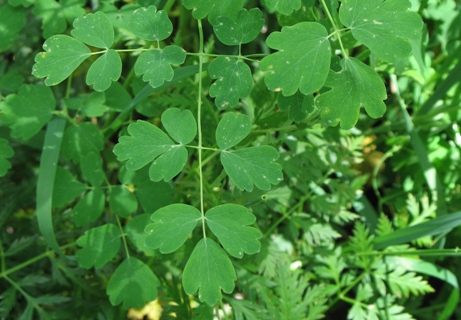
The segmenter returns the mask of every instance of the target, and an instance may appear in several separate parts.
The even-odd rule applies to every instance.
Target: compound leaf
[[[84,155],[85,156],[91,152],[98,154],[104,148],[104,140],[101,132],[96,125],[90,122],[84,122],[76,126],[70,126],[65,130],[61,150],[63,156],[67,159],[71,160],[75,163],[79,163]]]
[[[361,107],[364,107],[369,116],[373,118],[381,117],[384,114],[386,107],[383,101],[387,98],[386,90],[382,80],[375,71],[365,64],[354,58],[348,58],[340,62],[343,70],[338,73],[331,71],[325,86],[333,89],[319,96],[316,101],[317,105],[321,110],[321,117],[324,122],[331,126],[335,126],[340,122],[341,128],[346,129],[350,129],[356,124]]]
[[[290,15],[292,12],[301,8],[301,0],[264,0],[264,2],[266,6],[269,10],[271,12],[275,12],[275,11],[284,15]]]
[[[105,199],[104,193],[100,189],[96,188],[97,189],[92,190],[85,195],[72,210],[74,221],[77,226],[83,226],[88,224],[88,223],[96,221],[103,212],[104,211]]]
[[[25,85],[20,88],[18,94],[14,94],[8,95],[5,101],[0,104],[0,109],[4,114],[0,115],[10,127],[12,130],[11,135],[12,137],[26,140],[30,138],[40,131],[45,124],[52,118],[56,105],[55,99],[51,89],[43,85]]]
[[[167,151],[154,160],[152,164],[149,169],[149,176],[151,180],[157,182],[162,180],[169,181],[179,174],[185,165],[188,158],[188,154],[187,149],[183,146],[178,145],[174,145],[171,149]]]
[[[276,149],[271,146],[259,146],[232,151],[223,151],[220,158],[226,172],[237,187],[241,190],[246,190],[251,192],[253,189],[253,184],[258,188],[262,190],[269,190],[272,184],[278,184],[283,178],[282,170],[280,165],[274,161],[278,159],[279,155]]]
[[[117,186],[113,187],[109,196],[109,203],[111,211],[116,214],[120,217],[124,218],[128,217],[136,211],[138,207],[138,203],[135,196],[127,187],[123,186]]]
[[[106,224],[104,225],[87,230],[84,235],[78,238],[76,244],[83,248],[76,252],[76,255],[80,266],[84,268],[89,269],[94,266],[96,268],[100,268],[112,259],[118,253],[121,243],[120,236],[120,231],[116,225],[112,224]]]
[[[4,176],[11,167],[11,164],[7,159],[11,158],[14,154],[14,150],[10,147],[7,140],[6,139],[0,138],[0,177]]]
[[[90,13],[82,17],[76,19],[73,23],[74,30],[71,31],[72,36],[88,45],[99,48],[109,49],[112,45],[114,41],[114,30],[110,21],[108,17],[107,17],[103,12],[99,11],[95,13]]]
[[[84,6],[86,2],[85,0],[62,0],[58,1],[54,0],[41,0],[36,2],[33,11],[34,14],[43,19],[42,27],[43,31],[43,37],[48,38],[58,33],[62,33],[66,31],[68,25],[78,17],[83,16],[85,12]]]
[[[221,56],[212,61],[209,66],[208,69],[209,74],[212,79],[218,79],[211,86],[209,92],[210,96],[216,98],[215,104],[219,109],[223,109],[227,107],[235,107],[238,103],[240,98],[246,97],[250,94],[252,87],[252,78],[251,71],[248,65],[233,58]]]
[[[277,92],[281,91],[283,95],[288,96],[295,94],[297,90],[306,95],[311,94],[319,90],[323,86],[328,75],[330,65],[331,53],[331,49],[328,37],[328,33],[324,26],[315,22],[302,22],[292,26],[287,26],[282,28],[281,32],[274,32],[270,34],[266,41],[267,45],[271,48],[279,51],[264,58],[261,62],[261,69],[266,72],[265,82],[269,89]]]
[[[39,78],[45,78],[45,84],[49,86],[58,84],[70,76],[73,71],[86,59],[92,54],[89,48],[80,41],[67,35],[55,35],[44,42],[43,46],[44,52],[38,53],[35,57],[35,63],[33,66],[32,74]]]
[[[187,9],[192,10],[192,16],[196,19],[202,19],[208,16],[209,22],[213,25],[218,25],[217,17],[222,16],[226,16],[234,20],[236,19],[239,12],[243,7],[244,0],[222,0],[218,1],[214,0],[183,0],[183,4]]]
[[[191,142],[195,137],[197,133],[197,125],[194,116],[190,110],[186,110],[182,111],[177,108],[170,108],[162,113],[161,120],[164,127],[170,136],[176,141],[182,144],[187,144]]]
[[[155,126],[144,121],[138,121],[128,126],[128,133],[132,136],[125,136],[120,138],[119,143],[115,146],[114,151],[120,161],[128,160],[126,166],[128,170],[133,171],[140,169],[150,162],[154,161],[149,170],[149,176],[152,181],[159,181],[163,179],[168,182],[181,171],[187,161],[188,153],[184,146],[175,144],[164,132]],[[184,114],[186,121],[180,122],[190,127],[182,128],[179,132],[173,133],[175,137],[184,141],[188,141],[193,136],[195,136],[195,120],[190,118],[187,112]],[[173,130],[175,126],[167,114],[166,122],[169,130]]]
[[[261,31],[265,21],[262,17],[262,12],[257,7],[250,10],[243,9],[238,13],[237,20],[235,21],[227,16],[221,16],[217,18],[217,24],[213,26],[214,31],[218,39],[223,43],[230,46],[248,43],[255,39]]]
[[[215,234],[226,251],[233,256],[238,258],[242,258],[244,253],[249,254],[253,254],[260,251],[261,245],[259,241],[258,241],[262,236],[261,232],[255,228],[247,226],[256,222],[255,216],[249,212],[247,208],[243,206],[234,204],[223,204],[225,205],[216,206],[206,212],[206,221],[208,226],[214,234]]]
[[[181,64],[185,61],[186,53],[180,46],[171,45],[163,49],[156,49],[142,53],[138,58],[135,64],[134,70],[137,75],[143,75],[143,80],[149,82],[151,86],[155,88],[161,86],[166,81],[172,80],[174,73],[172,66],[172,64]]]
[[[121,263],[115,271],[108,283],[106,290],[112,305],[117,305],[121,303],[124,309],[133,308],[140,308],[144,306],[148,303],[156,299],[158,293],[157,288],[160,284],[159,280],[152,271],[151,268],[141,261],[133,257],[129,257]]]
[[[220,248],[218,244],[209,238],[203,238],[196,245],[184,269],[183,276],[183,285],[184,289],[187,294],[193,294],[199,290],[199,297],[200,301],[205,302],[209,305],[214,306],[222,297],[221,290],[227,293],[231,293],[234,288],[234,282],[237,277],[232,263],[226,253]]]
[[[216,130],[216,137],[217,143],[219,148],[223,150],[230,148],[236,145],[244,139],[251,131],[251,120],[247,115],[234,113],[226,113],[222,118],[219,123]]]
[[[151,217],[152,223],[147,225],[145,231],[148,234],[145,239],[145,245],[150,248],[156,249],[159,248],[161,253],[170,253],[175,251],[183,245],[201,218],[201,214],[199,210],[189,205],[181,204],[173,204],[162,208],[153,213]]]
[[[94,90],[101,92],[106,90],[112,85],[112,81],[116,81],[120,78],[122,70],[122,62],[120,56],[114,49],[110,49],[97,59],[91,66],[88,71],[86,78],[86,83],[89,85],[93,85]]]
[[[0,52],[8,49],[19,36],[17,32],[18,32],[24,27],[25,23],[26,11],[22,8],[15,8],[7,4],[3,4],[0,8]]]
[[[166,12],[162,10],[157,12],[157,8],[152,5],[147,8],[145,6],[134,11],[131,18],[131,22],[129,26],[132,32],[138,37],[145,40],[152,41],[160,41],[165,39],[169,37],[173,30],[173,26]]]
[[[304,120],[311,111],[312,113],[314,106],[314,100],[312,95],[304,95],[298,91],[294,95],[286,97],[281,94],[278,95],[278,105],[280,110],[284,111],[288,110],[288,118],[296,122],[300,122]]]
[[[173,148],[174,142],[160,129],[154,125],[142,120],[138,120],[138,121],[129,125],[127,131],[130,136],[124,136],[120,137],[119,142],[114,148],[113,152],[117,155],[117,159],[120,161],[128,160],[126,164],[126,168],[131,171],[135,171],[143,167],[160,155]]]
[[[408,40],[417,38],[420,36],[423,24],[419,13],[409,11],[410,1],[392,0],[349,0],[343,1],[339,13],[340,21],[352,30],[352,34],[357,40],[365,45],[379,58],[387,62],[394,62],[398,59],[410,55],[413,50]]]

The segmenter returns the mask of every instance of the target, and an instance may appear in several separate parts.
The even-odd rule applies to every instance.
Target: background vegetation
[[[412,54],[387,60],[341,24],[340,7],[361,1],[241,0],[244,9],[260,8],[262,14],[249,21],[264,19],[262,31],[237,46],[228,44],[216,28],[221,21],[212,1],[146,0],[131,1],[77,0],[0,0],[0,318],[10,319],[250,319],[460,319],[459,292],[461,200],[460,149],[461,12],[458,0],[413,0],[402,6],[419,14],[423,22],[421,37],[407,38]],[[353,111],[340,115],[340,125],[326,115],[322,102],[333,85],[320,83],[319,88],[281,91],[267,76],[280,43],[294,39],[285,34],[277,41],[266,41],[271,33],[304,21],[317,22],[326,29],[331,50],[327,67],[337,73],[345,68],[339,58],[352,57],[377,72],[386,91],[384,116],[363,109],[356,120]],[[149,151],[129,149],[142,144],[149,132],[174,145],[187,145],[186,160],[178,171],[171,159],[149,174],[149,166],[135,164]],[[89,44],[74,31],[84,27],[83,15],[102,12],[115,30],[113,39],[105,37],[102,47],[91,42],[85,50],[69,40],[70,36]],[[166,66],[164,79],[136,70],[143,53],[174,45],[186,50],[171,55],[174,74]],[[221,156],[235,146],[236,153],[257,150],[247,158],[254,163],[260,158],[269,178],[255,169],[247,182],[226,166]],[[146,39],[130,20],[136,8],[153,6],[165,13],[158,18],[160,34],[172,26],[170,34]],[[219,88],[220,73],[227,67],[218,57],[229,56],[251,69],[249,85],[231,81]],[[190,217],[175,224],[177,229],[195,220],[188,231],[172,229],[158,238],[149,238],[149,229],[160,232],[171,215],[164,208],[177,203]],[[116,61],[98,75],[87,77],[100,54],[112,48],[124,66],[117,75]],[[233,204],[238,218],[221,221],[225,231],[213,230],[211,208]],[[194,249],[204,239],[211,239],[218,249],[205,255],[218,265],[205,270]],[[45,40],[54,51],[60,44],[73,50],[62,53],[65,63],[46,55]],[[149,129],[137,137],[133,130],[144,123],[155,124],[163,133]],[[222,119],[244,127],[245,135],[222,127]],[[69,55],[91,52],[71,69]],[[210,15],[191,10],[195,3],[212,9]],[[221,11],[236,19],[235,4]],[[365,94],[380,99],[379,89]],[[344,103],[345,96],[337,93],[335,102]],[[320,68],[317,59],[306,67]],[[367,2],[376,6],[383,5],[380,0]],[[231,89],[240,91],[233,99]],[[258,28],[258,22],[244,30]],[[239,243],[236,234],[247,240]],[[199,134],[193,132],[197,120]]]

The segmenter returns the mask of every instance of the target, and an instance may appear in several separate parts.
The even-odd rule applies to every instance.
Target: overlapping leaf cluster
[[[73,23],[72,37],[67,35],[54,35],[46,40],[42,48],[46,51],[37,54],[33,71],[34,75],[41,78],[46,78],[45,83],[50,86],[58,84],[67,78],[84,61],[94,54],[102,54],[92,64],[88,71],[86,78],[86,83],[93,86],[94,90],[102,92],[108,89],[111,85],[112,81],[116,81],[120,78],[122,70],[122,62],[120,56],[112,47],[114,43],[114,29],[110,20],[104,12],[100,11],[75,19]],[[169,37],[172,32],[172,24],[165,12],[157,10],[155,6],[137,9],[131,15],[130,29],[133,34],[144,40],[157,42],[157,47],[142,53],[135,64],[135,72],[139,75],[143,75],[143,79],[149,82],[153,87],[157,87],[172,79],[173,73],[172,64],[180,64],[184,62],[186,56],[184,51],[179,47],[174,45],[163,48],[159,48],[159,42]],[[93,53],[88,46],[101,50]]]
[[[246,111],[218,113],[214,144],[202,146],[199,124],[192,112],[179,103],[180,108],[170,107],[161,113],[160,121],[135,120],[124,130],[112,150],[118,161],[124,163],[118,175],[119,184],[105,186],[107,179],[100,154],[106,143],[96,121],[73,120],[63,133],[62,156],[70,165],[57,167],[52,203],[54,208],[60,208],[78,199],[71,212],[76,226],[89,228],[76,242],[80,248],[76,255],[80,267],[101,269],[118,256],[126,237],[135,248],[149,255],[175,253],[188,244],[192,248],[182,273],[182,285],[187,294],[198,294],[200,300],[212,306],[223,298],[222,292],[233,293],[237,276],[233,261],[260,252],[262,234],[254,224],[257,217],[244,205],[232,203],[221,204],[197,207],[183,203],[172,203],[170,182],[185,172],[197,173],[196,154],[206,149],[217,153],[229,188],[245,192],[268,191],[283,180],[282,167],[279,163],[279,150],[260,141],[250,141],[253,126],[258,126]],[[225,46],[235,47],[236,55],[211,55],[207,71],[211,80],[209,88],[198,92],[200,102],[206,90],[219,111],[245,105],[254,87],[254,79],[260,77],[258,68],[263,71],[266,88],[278,93],[277,104],[281,111],[287,111],[289,122],[302,123],[316,107],[324,124],[350,129],[356,124],[362,106],[371,118],[381,117],[385,110],[386,89],[378,73],[366,63],[349,55],[340,38],[346,31],[374,57],[391,65],[412,54],[411,42],[420,38],[421,20],[416,13],[408,11],[409,3],[399,0],[343,0],[337,15],[328,22],[295,20],[266,38],[267,47],[274,50],[260,61],[242,55],[242,46],[252,42],[260,35],[265,23],[261,9],[244,9],[244,0],[185,0],[181,3],[198,21],[207,18],[217,39]],[[48,38],[35,58],[33,74],[50,86],[61,83],[86,61],[90,64],[85,81],[97,91],[82,98],[64,98],[66,107],[90,119],[105,116],[107,100],[112,99],[112,111],[121,112],[126,106],[111,96],[124,90],[117,82],[122,76],[122,63],[114,31],[114,23],[103,10],[84,15],[82,0],[56,5],[54,1],[37,2],[34,10],[43,20],[43,32]],[[143,44],[133,66],[134,74],[154,88],[158,88],[175,77],[173,66],[185,64],[188,53],[179,46],[164,43],[173,33],[173,25],[166,12],[150,6],[133,9],[125,26],[129,32]],[[11,128],[11,137],[27,140],[36,135],[56,113],[56,100],[51,90],[44,85],[25,85],[15,94],[10,95],[0,104],[1,120]],[[128,255],[115,269],[106,288],[111,303],[125,308],[142,306],[156,298],[160,281],[147,263]],[[283,310],[274,311],[282,317],[303,317],[308,306],[319,301],[326,303],[321,288],[307,289],[309,283],[296,272],[288,274],[289,266],[274,272],[278,287],[273,291],[284,301]],[[376,267],[373,280],[385,298],[389,291],[395,296],[431,292],[431,287],[413,273],[405,273],[404,269],[381,270],[381,266],[366,258],[357,258],[350,264],[365,270]],[[307,244],[313,246],[341,237],[337,231],[307,215],[290,220],[302,226]],[[380,299],[373,300],[377,312],[366,313],[361,303],[371,301],[371,280],[365,279],[359,285],[350,316],[377,316],[384,308],[398,306]],[[5,44],[15,40],[16,32],[24,26],[24,15],[9,6],[0,8],[0,32],[5,34]],[[339,249],[331,257],[317,257],[316,274],[326,279],[340,279],[346,265]],[[261,3],[270,11],[284,17],[305,10],[309,1],[294,0],[266,0]],[[349,243],[358,253],[372,252],[371,236],[360,225]],[[6,173],[13,150],[5,139],[0,139],[0,177]],[[97,226],[92,225],[107,211],[114,214],[118,223],[110,222]],[[70,35],[60,34],[67,26],[66,17],[74,22]],[[74,165],[80,170],[82,183],[68,169]],[[321,317],[321,307],[309,311],[313,317]],[[120,218],[129,220],[122,228]],[[290,181],[302,185],[311,181]],[[266,298],[277,306],[276,299]],[[401,309],[390,312],[400,314]],[[146,213],[133,215],[141,210]]]

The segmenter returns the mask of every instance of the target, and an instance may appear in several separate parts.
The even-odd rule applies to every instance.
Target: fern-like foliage
[[[289,258],[285,255],[277,264],[275,277],[272,279],[273,283],[272,287],[265,290],[259,287],[259,295],[270,315],[270,319],[309,320],[320,319],[324,317],[324,313],[328,309],[327,302],[328,297],[325,293],[324,285],[310,286],[306,273],[300,268],[291,268]]]

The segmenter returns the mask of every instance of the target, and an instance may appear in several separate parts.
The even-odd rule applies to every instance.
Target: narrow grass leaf
[[[56,252],[61,253],[59,246],[56,239],[53,225],[52,212],[52,202],[57,165],[59,158],[61,145],[64,129],[66,124],[66,120],[62,118],[54,118],[48,123],[42,154],[40,160],[40,165],[37,186],[37,219],[40,232],[49,246]]]
[[[448,214],[420,224],[403,229],[397,230],[393,233],[378,237],[374,239],[375,249],[382,249],[391,246],[409,242],[427,236],[437,235],[451,230],[461,224],[461,212],[457,212]]]

